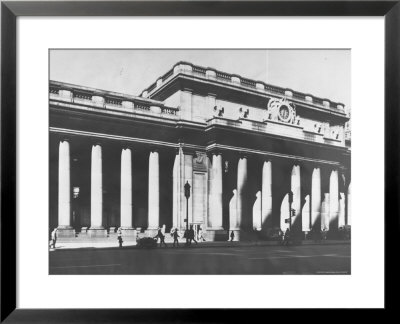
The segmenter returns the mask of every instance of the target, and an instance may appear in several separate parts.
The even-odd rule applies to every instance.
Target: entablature
[[[84,138],[97,141],[100,143],[106,142],[113,143],[124,143],[124,145],[132,145],[132,147],[141,147],[146,146],[166,150],[173,150],[177,151],[181,149],[184,152],[194,154],[198,151],[210,154],[216,151],[223,154],[230,153],[244,154],[248,156],[260,157],[270,159],[284,159],[299,162],[312,163],[318,165],[334,166],[346,169],[348,167],[341,162],[336,160],[330,160],[310,157],[292,154],[287,154],[265,150],[254,149],[235,145],[229,145],[217,143],[211,143],[207,145],[196,145],[184,142],[172,142],[156,140],[144,139],[140,137],[124,136],[99,132],[94,132],[54,127],[50,127],[50,134],[56,136],[69,138],[73,141],[75,139]]]

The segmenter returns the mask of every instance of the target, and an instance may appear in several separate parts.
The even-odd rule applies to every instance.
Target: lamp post
[[[186,217],[185,222],[186,220],[186,242],[187,246],[189,242],[189,237],[188,239],[189,234],[188,229],[189,229],[188,214],[188,200],[190,196],[190,190],[191,186],[189,185],[188,180],[184,186],[185,195],[187,203],[186,213]]]

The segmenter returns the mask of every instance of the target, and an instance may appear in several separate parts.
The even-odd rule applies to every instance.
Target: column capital
[[[72,138],[69,136],[63,135],[63,136],[59,138],[59,142],[66,142],[70,143],[72,142]]]
[[[93,146],[103,146],[104,144],[101,140],[97,139],[91,139],[90,141],[90,145]]]
[[[193,93],[193,89],[189,88],[186,88],[186,87],[181,90],[184,92]]]
[[[300,161],[296,159],[296,160],[293,161],[293,166],[302,166],[301,162]]]
[[[208,157],[212,157],[214,155],[221,155],[222,157],[222,150],[220,149],[212,149],[206,152],[206,153]]]
[[[149,149],[150,154],[151,152],[155,152],[159,153],[160,150],[159,147],[155,146],[150,146]]]
[[[262,155],[261,158],[262,161],[265,162],[270,162],[272,163],[274,159],[273,158],[273,157],[266,155]]]
[[[130,142],[122,142],[120,146],[121,150],[126,149],[128,149],[133,150],[134,148],[134,144]]]
[[[230,159],[234,160],[238,160],[242,158],[246,158],[247,159],[252,155],[251,153],[235,151],[231,152],[231,151],[227,153],[230,153]]]

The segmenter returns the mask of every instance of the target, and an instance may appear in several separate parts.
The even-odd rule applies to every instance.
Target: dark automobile
[[[145,237],[140,239],[137,241],[137,246],[140,248],[153,248],[157,247],[157,239],[155,238],[149,237]]]

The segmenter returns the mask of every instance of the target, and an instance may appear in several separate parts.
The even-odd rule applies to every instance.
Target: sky
[[[293,50],[289,49],[281,50],[249,49],[215,50],[193,49],[195,50],[135,49],[118,49],[66,50],[50,50],[50,79],[85,86],[132,95],[137,95],[169,70],[177,61],[187,61],[205,67],[212,67],[218,70],[294,90],[324,98],[350,106],[350,71],[351,50]]]

